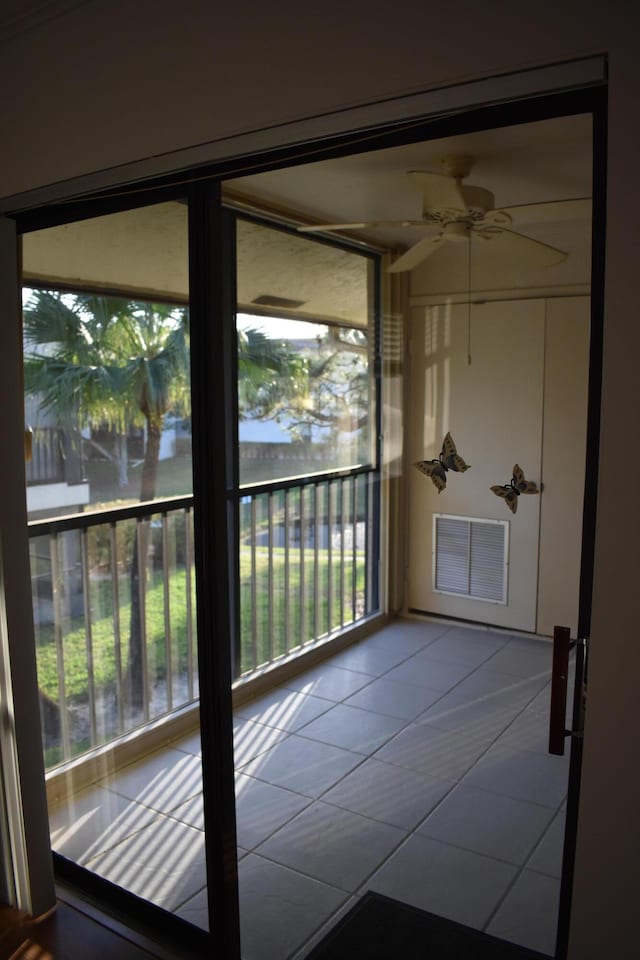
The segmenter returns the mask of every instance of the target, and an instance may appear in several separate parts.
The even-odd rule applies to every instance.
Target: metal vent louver
[[[500,521],[435,514],[433,537],[433,581],[434,591],[504,604],[507,598],[508,540],[508,521]]]

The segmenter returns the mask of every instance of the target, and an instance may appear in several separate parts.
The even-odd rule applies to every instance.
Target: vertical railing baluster
[[[267,567],[267,618],[268,640],[268,654],[270,663],[274,658],[274,574],[273,551],[273,490],[267,494],[267,522],[268,534],[267,538],[268,542]]]
[[[97,744],[97,724],[95,690],[95,681],[93,647],[89,565],[88,548],[87,540],[88,532],[86,528],[80,531],[81,557],[81,566],[82,570],[86,653],[87,662],[90,732],[90,742],[93,747]]]
[[[193,642],[194,638],[193,629],[192,586],[192,541],[191,528],[192,516],[190,508],[186,508],[184,512],[185,528],[185,578],[186,600],[186,630],[187,652],[187,684],[189,701],[194,700],[194,665]]]
[[[364,510],[364,516],[365,520],[364,529],[365,538],[364,561],[365,566],[364,573],[364,605],[363,616],[369,611],[371,601],[371,584],[370,579],[372,566],[370,560],[371,526],[370,505],[371,501],[370,492],[370,488],[371,474],[365,476],[363,482],[365,503]]]
[[[169,543],[168,530],[168,516],[166,512],[161,515],[162,529],[162,549],[163,587],[164,629],[166,706],[166,710],[171,710],[173,705],[173,681],[172,658],[171,623],[170,612],[170,572],[168,554]]]
[[[332,536],[332,499],[333,483],[329,479],[326,486],[326,525],[327,547],[327,633],[331,634],[333,627],[333,565]]]
[[[257,593],[256,574],[257,570],[256,543],[256,496],[252,495],[250,501],[250,544],[251,566],[251,587],[250,591],[251,601],[251,648],[252,668],[255,670],[258,664],[257,621]]]
[[[136,522],[136,537],[138,572],[138,593],[142,675],[143,711],[144,720],[149,721],[150,709],[148,663],[146,609],[146,577],[147,571],[146,566],[148,551],[148,527],[144,526],[149,523],[146,518],[142,520],[138,518]]]
[[[314,640],[320,636],[320,586],[319,553],[320,525],[319,518],[319,490],[320,486],[317,482],[314,486],[314,592]]]
[[[352,479],[352,574],[352,621],[355,622],[356,618],[357,571],[356,566],[357,552],[356,548],[357,544],[357,479],[355,475]]]
[[[345,620],[344,615],[344,603],[345,599],[344,594],[345,562],[345,499],[344,495],[345,481],[342,477],[339,482],[339,489],[340,493],[339,502],[340,532],[340,588],[339,592],[340,612],[340,626],[344,627]]]
[[[56,653],[56,663],[58,674],[58,699],[63,759],[67,760],[71,757],[69,727],[69,719],[67,709],[64,658],[61,597],[60,568],[58,554],[58,539],[56,533],[50,539],[50,552],[54,622],[54,630]]]
[[[289,522],[290,500],[290,491],[285,489],[284,494],[284,617],[285,639],[285,653],[289,653],[291,644],[290,643],[290,567],[289,544]]]
[[[114,655],[116,670],[116,696],[117,728],[119,734],[124,731],[123,677],[122,672],[122,662],[119,591],[116,522],[110,523],[110,544],[112,591],[112,617],[114,640]]]
[[[299,593],[300,615],[300,644],[304,646],[305,640],[306,618],[305,585],[305,509],[304,504],[306,487],[301,486],[299,496],[300,551],[299,560]]]

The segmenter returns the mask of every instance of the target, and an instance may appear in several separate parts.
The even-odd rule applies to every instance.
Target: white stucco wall
[[[640,87],[638,4],[621,0],[605,3],[546,0],[533,4],[460,0],[457,4],[329,0],[313,6],[282,0],[277,5],[252,2],[224,7],[200,0],[177,6],[169,0],[93,0],[38,30],[24,33],[2,47],[0,61],[2,151],[0,155],[0,189],[5,196],[59,180],[242,132],[418,90],[597,53],[609,54],[610,84],[607,259],[601,466],[591,670],[570,956],[576,960],[629,955],[635,941],[640,779],[636,757],[640,731],[637,688],[640,669],[636,600],[640,571],[640,536],[633,486],[640,467],[640,445],[637,441],[637,359],[640,354],[640,325],[637,321],[638,225],[640,221],[639,130],[636,118]]]

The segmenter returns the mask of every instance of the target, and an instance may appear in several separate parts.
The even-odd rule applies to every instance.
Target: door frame
[[[384,119],[359,128],[351,111],[322,118],[334,133],[300,135],[304,122],[293,133],[289,126],[271,130],[276,146],[239,153],[228,152],[205,167],[182,169],[140,183],[146,163],[110,172],[112,185],[95,193],[96,178],[85,178],[52,190],[36,191],[4,202],[20,233],[183,196],[187,185],[194,208],[191,240],[202,245],[201,255],[194,252],[194,274],[191,279],[200,301],[203,319],[213,304],[224,305],[217,252],[224,256],[223,225],[206,206],[218,189],[211,185],[231,176],[309,162],[311,150],[315,160],[502,126],[508,126],[577,113],[592,113],[594,121],[594,186],[590,373],[589,384],[587,457],[580,594],[580,636],[589,635],[594,564],[604,299],[604,246],[606,167],[606,84],[603,58],[574,62],[586,68],[572,72],[567,64],[535,70],[505,78],[494,78],[493,99],[483,80],[451,89],[459,92],[444,109],[437,96],[429,112],[412,97],[377,105]],[[203,723],[203,766],[225,783],[219,790],[213,785],[208,799],[205,777],[205,813],[208,829],[217,835],[208,844],[211,871],[217,871],[209,893],[218,897],[216,915],[224,916],[227,956],[239,957],[237,907],[237,863],[229,854],[234,836],[235,801],[233,792],[232,735],[230,716],[231,665],[229,656],[204,656],[200,688],[210,690],[211,709]],[[573,739],[557,955],[566,957],[577,822],[582,742]],[[220,447],[205,436],[205,416],[198,429],[198,471],[218,492],[226,466]],[[228,569],[228,544],[225,537],[210,554],[204,547],[200,562],[208,569]],[[224,609],[203,614],[218,632],[229,622],[229,596],[222,600]],[[223,520],[219,504],[203,522],[203,530],[219,530]],[[29,670],[14,677],[14,687],[34,682]],[[214,419],[212,423],[223,446],[228,442],[223,425]],[[221,141],[222,150],[232,151],[233,141]],[[203,357],[211,357],[212,341],[208,341]],[[542,91],[530,77],[544,78]],[[219,385],[222,391],[230,372],[228,368]],[[150,915],[149,921],[157,929],[158,917]],[[214,464],[211,450],[218,449],[218,462]],[[519,88],[514,78],[529,78]]]

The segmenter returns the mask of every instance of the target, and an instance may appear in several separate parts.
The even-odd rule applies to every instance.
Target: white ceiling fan
[[[412,171],[407,174],[422,193],[422,218],[418,220],[377,221],[323,224],[298,228],[300,232],[319,232],[376,228],[434,228],[438,231],[422,238],[398,258],[389,268],[390,273],[409,271],[447,243],[468,243],[472,240],[490,244],[494,254],[515,256],[532,266],[551,266],[562,262],[569,255],[560,249],[512,230],[512,224],[529,224],[589,219],[591,212],[590,197],[519,205],[495,209],[493,193],[485,188],[461,183],[471,172],[475,158],[468,155],[451,155],[442,159],[443,173]]]

